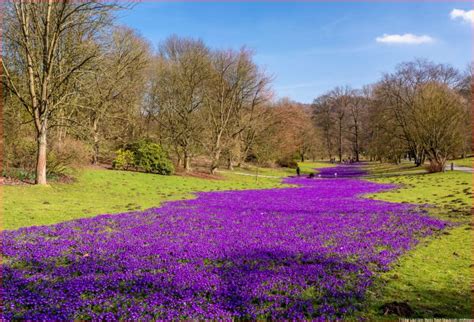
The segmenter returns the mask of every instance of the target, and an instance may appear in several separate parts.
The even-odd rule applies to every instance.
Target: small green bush
[[[22,169],[29,172],[33,172],[35,168],[36,162],[36,155],[37,145],[34,139],[27,137],[19,138],[5,145],[4,152],[4,168],[7,169],[11,168],[14,169]]]
[[[68,172],[68,168],[61,158],[61,156],[56,153],[57,152],[52,151],[51,152],[47,154],[47,177],[53,179],[58,179],[56,178],[67,176]]]
[[[142,141],[138,145],[136,151],[134,151],[135,161],[135,165],[140,168],[147,172],[160,174],[165,175],[170,175],[174,172],[174,168],[172,163],[165,152],[160,145],[154,143]]]
[[[34,172],[19,168],[6,168],[8,169],[3,169],[2,174],[3,177],[12,178],[22,181],[27,181],[31,182],[35,180],[35,176]]]
[[[134,167],[145,172],[154,173],[164,175],[170,175],[175,171],[172,163],[165,151],[164,151],[160,145],[146,141],[140,141],[129,145],[125,149],[121,149],[116,152],[116,157],[113,162],[113,167],[116,169],[128,170],[130,167]]]
[[[135,165],[135,159],[134,154],[132,151],[123,149],[118,149],[120,150],[116,151],[116,156],[112,163],[112,165],[114,169],[127,170],[131,167]]]

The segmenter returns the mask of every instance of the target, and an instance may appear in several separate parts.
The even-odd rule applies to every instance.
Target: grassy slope
[[[162,201],[192,198],[194,193],[200,191],[232,190],[239,189],[263,189],[283,186],[280,178],[267,178],[259,177],[257,181],[254,176],[244,176],[233,173],[225,173],[222,180],[215,180],[178,176],[163,176],[131,172],[91,169],[86,169],[79,174],[77,182],[70,184],[52,184],[46,187],[25,185],[26,186],[4,186],[2,199],[3,205],[3,229],[14,229],[25,226],[52,224],[63,221],[85,217],[90,217],[104,213],[117,213],[159,206]],[[294,169],[259,169],[259,174],[283,177],[294,174]],[[305,163],[303,167],[324,166],[326,164]]]
[[[36,186],[3,186],[3,229],[14,229],[25,226],[50,224],[82,217],[90,217],[103,213],[116,213],[158,206],[162,201],[192,198],[194,192],[205,191],[240,189],[266,188],[282,186],[279,179],[267,178],[261,178],[257,181],[251,177],[228,174],[221,180],[215,180],[178,176],[164,176],[131,172],[105,170],[87,169],[79,174],[77,182],[70,184],[52,184],[46,187]]]
[[[296,169],[286,168],[257,168],[253,166],[249,166],[245,168],[235,168],[235,172],[250,174],[254,175],[258,172],[259,175],[268,176],[278,176],[283,177],[296,175]],[[308,174],[314,172],[316,168],[332,167],[336,165],[325,162],[299,162],[298,164],[300,168],[302,174]],[[225,173],[229,172],[223,171]]]
[[[317,168],[333,167],[337,165],[335,165],[328,162],[306,162],[302,163],[300,162],[299,164],[301,171],[302,174],[307,174],[315,172],[314,169]]]
[[[474,167],[474,157],[470,157],[468,158],[460,159],[449,161],[448,162],[448,166],[452,161],[456,166],[465,167]]]
[[[459,226],[422,242],[413,250],[399,260],[392,270],[382,275],[369,294],[368,309],[366,313],[366,317],[381,319],[381,305],[392,302],[407,302],[414,311],[414,317],[432,318],[436,317],[455,318],[470,318],[472,313],[471,281],[472,275],[472,236],[470,208],[472,204],[472,174],[457,172],[450,172],[434,174],[415,174],[411,171],[404,175],[373,179],[374,181],[401,184],[402,188],[378,194],[372,197],[378,199],[397,202],[424,203],[435,205],[429,214],[443,219],[456,222]]]

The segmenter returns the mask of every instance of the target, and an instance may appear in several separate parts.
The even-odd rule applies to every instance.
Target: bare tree
[[[425,152],[430,163],[430,171],[435,172],[444,171],[447,158],[461,145],[462,131],[463,104],[459,95],[445,85],[434,82],[419,87],[415,95],[414,104],[413,121],[414,125],[413,130],[415,139],[422,144]]]
[[[259,124],[265,116],[265,109],[260,108],[269,101],[271,97],[271,93],[269,89],[270,80],[256,65],[249,70],[248,74],[242,82],[240,86],[241,90],[239,101],[239,105],[235,112],[235,114],[231,119],[228,129],[225,133],[226,139],[227,168],[232,170],[235,157],[240,162],[245,157],[252,145],[252,142],[256,135]]]
[[[367,109],[368,99],[369,101],[367,90],[363,91],[356,91],[355,89],[352,93],[349,105],[348,106],[349,122],[348,129],[350,137],[350,141],[352,142],[352,147],[356,163],[360,161],[361,145],[361,139],[362,123]]]
[[[342,162],[343,154],[343,140],[344,136],[345,124],[347,117],[348,111],[351,101],[352,90],[348,87],[337,87],[329,93],[330,99],[330,104],[336,120],[337,124],[338,151],[339,162]]]
[[[246,128],[239,134],[240,146],[238,162],[239,167],[243,162],[249,158],[257,158],[257,161],[267,161],[271,159],[271,157],[267,157],[272,154],[267,152],[266,148],[272,148],[267,141],[268,137],[272,136],[275,125],[279,123],[279,121],[275,119],[273,111],[269,104],[267,103],[256,108],[253,113],[251,118],[248,120]]]
[[[256,66],[252,61],[251,54],[248,50],[242,49],[238,53],[230,50],[224,51],[217,51],[213,53],[212,62],[213,67],[212,82],[210,89],[206,94],[205,102],[206,104],[204,118],[209,121],[207,139],[205,144],[211,157],[210,173],[214,173],[218,166],[221,155],[224,145],[224,136],[228,132],[233,121],[241,109],[245,106],[247,101],[257,99],[262,88],[261,81],[256,75]]]
[[[324,143],[328,159],[332,159],[333,147],[334,146],[333,139],[335,135],[335,127],[334,116],[332,112],[332,108],[330,102],[330,96],[327,94],[320,96],[314,100],[312,105],[313,111],[313,118],[315,123],[318,128],[320,128],[323,135]]]
[[[186,171],[190,170],[191,157],[196,150],[200,143],[204,124],[199,117],[203,104],[205,94],[209,87],[211,66],[209,49],[199,40],[180,38],[173,36],[160,45],[160,53],[158,67],[154,76],[156,80],[153,86],[154,99],[152,103],[162,127],[168,134],[168,138],[174,147],[179,161],[183,155],[183,166]]]
[[[115,9],[117,5],[94,1],[82,2],[67,1],[57,2],[49,0],[42,2],[18,1],[10,1],[5,6],[3,34],[6,54],[2,60],[4,74],[2,78],[2,82],[28,112],[35,127],[37,144],[36,179],[36,184],[46,184],[47,135],[49,123],[61,105],[65,104],[75,93],[67,84],[96,57],[97,53],[93,41],[100,29],[109,22],[110,12]],[[66,35],[76,35],[75,41],[70,41],[67,48],[60,47]]]
[[[125,136],[124,125],[130,124],[129,118],[135,114],[132,109],[135,104],[135,111],[138,111],[138,105],[144,89],[144,72],[149,61],[150,51],[148,43],[131,29],[124,27],[115,27],[111,33],[100,45],[100,54],[94,62],[94,69],[88,72],[84,80],[82,94],[83,98],[81,107],[85,110],[92,140],[93,154],[92,163],[97,164],[99,157],[99,149],[101,141],[108,136]],[[113,127],[109,126],[118,119],[117,126]],[[119,131],[112,131],[117,127]]]
[[[433,63],[425,60],[414,60],[416,61],[400,64],[397,68],[395,73],[384,75],[382,81],[378,84],[376,89],[377,101],[388,109],[395,120],[403,135],[404,140],[410,153],[414,157],[416,166],[422,165],[425,159],[425,150],[421,142],[417,141],[414,133],[416,128],[413,122],[416,105],[414,103],[416,94],[418,89],[428,83],[434,82],[445,85],[454,89],[458,89],[462,84],[462,78],[459,72],[451,66]]]

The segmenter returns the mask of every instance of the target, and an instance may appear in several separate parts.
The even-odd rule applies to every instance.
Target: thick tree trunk
[[[43,185],[47,184],[46,173],[47,151],[47,133],[46,126],[45,123],[38,134],[37,141],[38,150],[37,148],[36,172],[35,184]]]
[[[445,155],[434,149],[431,151],[427,152],[428,156],[427,156],[430,163],[429,167],[429,171],[432,172],[444,172],[445,170],[447,159],[447,154]]]
[[[217,169],[218,169],[218,165],[220,157],[220,149],[218,149],[214,154],[211,163],[210,172],[211,174],[215,174]]]
[[[189,154],[185,149],[184,154],[183,167],[186,172],[190,171],[191,170],[190,163],[190,158]]]
[[[440,159],[441,160],[432,159],[430,162],[429,171],[432,172],[444,172],[445,170],[446,162],[445,158],[444,160]]]

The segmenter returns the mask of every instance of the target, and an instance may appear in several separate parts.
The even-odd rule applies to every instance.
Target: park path
[[[357,178],[365,172],[355,165],[320,169],[321,178],[291,177],[283,181],[299,186],[273,189],[211,192],[198,193],[196,199],[167,202],[159,208],[116,215],[107,214],[48,226],[22,228],[14,231],[3,231],[2,296],[2,319],[62,320],[83,319],[105,320],[197,319],[298,319],[322,317],[335,319],[352,316],[363,300],[367,289],[379,272],[387,270],[395,259],[410,249],[422,238],[446,227],[447,223],[428,217],[422,209],[409,204],[393,203],[361,198],[360,195],[392,189],[396,186],[370,182]]]
[[[220,170],[217,172],[224,173],[230,173],[238,175],[255,177],[262,178],[281,178],[279,179],[285,178],[281,176],[265,175],[260,174],[256,173],[247,173],[231,171],[224,171]]]
[[[474,173],[474,168],[468,167],[462,167],[454,165],[453,168],[454,171],[458,171],[470,173]],[[447,171],[451,171],[451,165],[446,165],[445,170]]]

